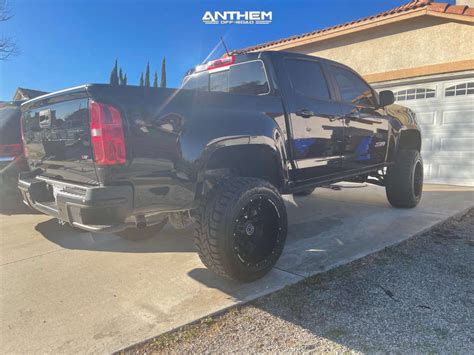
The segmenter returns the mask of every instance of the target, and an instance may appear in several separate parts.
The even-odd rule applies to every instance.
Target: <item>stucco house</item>
[[[365,18],[327,28],[245,48],[234,52],[247,52],[265,50],[281,50],[298,52],[332,59],[350,66],[361,74],[376,90],[389,89],[394,92],[398,104],[412,108],[416,113],[423,132],[422,155],[425,161],[425,178],[427,182],[474,185],[474,0],[458,0],[455,4],[439,3],[428,0],[415,0],[397,8]]]
[[[37,90],[22,88],[18,87],[13,97],[13,101],[20,101],[27,100],[43,95],[47,94],[47,92]]]

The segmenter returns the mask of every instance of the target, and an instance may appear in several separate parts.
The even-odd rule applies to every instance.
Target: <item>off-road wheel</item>
[[[215,188],[205,196],[197,213],[197,227],[195,231],[195,244],[200,258],[206,267],[221,276],[247,282],[261,278],[272,269],[283,251],[287,233],[287,217],[285,205],[277,189],[271,184],[263,180],[254,178],[225,178],[217,184]]]
[[[388,200],[393,207],[412,208],[416,206],[421,199],[423,187],[423,162],[420,153],[416,150],[405,150],[401,149],[396,156],[395,164],[387,168],[386,185],[386,193]]]
[[[294,196],[298,196],[302,197],[311,195],[314,192],[315,188],[311,188],[301,191],[293,193]]]
[[[119,236],[124,239],[132,241],[139,241],[149,239],[155,236],[164,228],[168,221],[167,217],[166,219],[157,224],[147,227],[143,229],[132,228],[116,233]]]

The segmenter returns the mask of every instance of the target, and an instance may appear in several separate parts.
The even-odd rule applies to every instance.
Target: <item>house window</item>
[[[447,97],[452,96],[456,96],[469,95],[474,94],[474,82],[470,82],[468,83],[463,83],[451,86],[445,89],[445,96]]]
[[[436,92],[434,89],[422,88],[418,88],[416,89],[408,89],[397,91],[398,92],[394,93],[395,99],[397,101],[414,100],[417,99],[424,99],[431,98],[435,97]]]

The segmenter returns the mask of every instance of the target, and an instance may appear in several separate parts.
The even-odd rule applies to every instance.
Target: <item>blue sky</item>
[[[0,34],[15,37],[22,54],[0,63],[0,100],[10,100],[17,86],[48,91],[53,91],[85,83],[97,83],[108,82],[111,69],[116,57],[126,73],[130,84],[137,84],[148,60],[152,70],[159,70],[163,56],[167,58],[168,87],[175,87],[179,84],[186,70],[204,60],[218,43],[220,36],[224,37],[229,49],[240,48],[353,20],[393,8],[407,2],[403,0],[269,0],[265,1],[245,0],[178,0],[172,1],[160,0],[97,0],[93,1],[79,0],[9,0],[8,4],[14,16],[11,20],[0,25]],[[205,11],[227,11],[261,10],[273,12],[273,22],[269,25],[204,25],[201,20]],[[214,53],[213,58],[220,56],[224,50],[220,48]]]

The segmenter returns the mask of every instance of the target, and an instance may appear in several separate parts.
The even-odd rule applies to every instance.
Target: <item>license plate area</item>
[[[86,192],[86,188],[84,187],[68,183],[64,183],[56,181],[53,181],[49,179],[41,179],[47,184],[47,188],[57,204],[59,195],[63,196],[68,199],[78,200],[82,200],[85,196]]]

